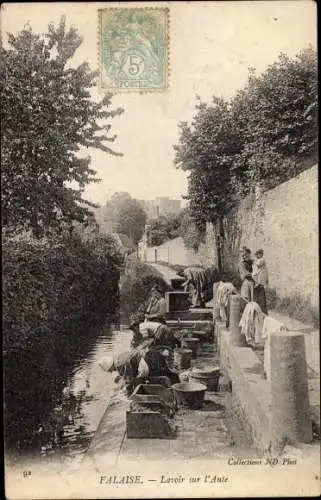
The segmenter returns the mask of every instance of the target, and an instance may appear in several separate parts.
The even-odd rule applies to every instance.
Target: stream
[[[38,430],[34,446],[29,450],[25,450],[21,456],[8,452],[7,460],[13,465],[26,460],[47,462],[80,459],[86,451],[90,443],[107,406],[108,401],[116,385],[114,381],[116,373],[107,373],[100,367],[99,363],[102,357],[113,355],[129,348],[132,334],[129,330],[123,327],[119,330],[104,327],[85,357],[79,355],[79,360],[75,359],[64,388],[58,396],[56,405],[50,414],[41,424]]]
[[[129,350],[132,332],[122,325],[119,330],[107,327],[102,328],[100,333],[85,354],[75,357],[68,372],[69,376],[65,379],[65,383],[55,396],[53,408],[49,415],[44,417],[38,430],[38,435],[33,447],[24,450],[22,454],[6,454],[6,460],[10,466],[18,466],[22,464],[24,469],[29,466],[31,470],[33,465],[37,463],[37,471],[42,465],[45,471],[50,463],[50,469],[58,472],[77,468],[84,458],[87,450],[96,432],[102,432],[98,428],[109,402],[117,385],[115,381],[115,373],[108,373],[103,370],[100,365],[101,358]],[[232,422],[233,434],[236,438],[238,450],[244,449],[249,455],[248,444],[244,438],[242,429],[238,429],[237,422]],[[223,422],[217,428],[219,447],[224,443],[224,448],[228,449],[230,438]],[[109,427],[113,429],[113,424],[117,425],[120,417],[116,412],[112,412],[111,416],[115,421],[109,421]],[[210,354],[211,363],[213,363],[212,354]],[[197,360],[195,366],[199,366]]]

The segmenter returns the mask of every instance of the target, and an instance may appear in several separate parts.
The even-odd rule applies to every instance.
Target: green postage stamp
[[[168,44],[169,8],[108,8],[99,10],[99,59],[101,88],[117,91],[157,91],[166,90],[168,86],[168,67],[169,49]]]

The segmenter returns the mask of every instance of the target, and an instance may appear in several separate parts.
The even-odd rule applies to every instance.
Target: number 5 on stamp
[[[159,91],[168,89],[169,41],[169,8],[108,8],[99,10],[99,53],[100,83],[102,88],[114,91]]]

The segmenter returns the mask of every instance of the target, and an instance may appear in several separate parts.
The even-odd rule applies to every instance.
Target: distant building
[[[157,218],[159,215],[156,204],[156,201],[154,200],[139,200],[147,215],[148,219]]]
[[[169,197],[160,197],[156,198],[156,206],[159,207],[159,215],[176,214],[178,214],[181,210],[181,201],[179,200],[170,199]]]
[[[169,197],[158,197],[154,200],[141,200],[141,203],[146,212],[149,219],[156,218],[162,215],[177,214],[181,211],[181,200],[170,199]]]
[[[108,221],[103,220],[99,223],[100,231],[101,233],[105,234],[116,233],[118,229],[118,224]]]

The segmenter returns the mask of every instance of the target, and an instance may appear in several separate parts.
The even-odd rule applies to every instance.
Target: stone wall
[[[219,340],[220,362],[221,372],[227,374],[231,380],[232,386],[232,392],[226,396],[226,406],[229,419],[233,424],[234,419],[241,424],[246,434],[248,441],[252,443],[257,450],[262,453],[266,453],[271,447],[269,392],[268,382],[262,378],[262,370],[259,366],[259,362],[253,350],[249,348],[234,347],[231,343],[230,333],[221,322],[216,322],[215,327],[215,337]]]
[[[237,347],[232,344],[231,333],[222,321],[215,320],[215,335],[220,355],[220,363],[221,373],[228,377],[231,383],[231,392],[226,394],[225,404],[232,435],[237,441],[237,436],[233,436],[233,429],[235,421],[239,423],[248,440],[261,454],[278,448],[279,444],[276,438],[272,423],[273,412],[271,386],[267,379],[263,378],[263,362],[251,348],[243,347]],[[320,379],[320,365],[314,363],[309,354],[310,347],[308,340],[310,332],[305,331],[305,351],[308,367],[308,394],[310,409],[310,418],[318,434],[320,433],[320,393],[317,384]],[[302,330],[298,324],[296,330],[302,334]]]
[[[157,247],[150,247],[146,248],[146,254],[145,252],[147,262],[155,262],[155,256],[158,262],[161,261],[167,263],[185,266],[196,264],[201,264],[202,262],[199,255],[188,249],[184,245],[183,239],[180,237],[168,241],[161,245]]]
[[[270,287],[276,289],[278,295],[283,298],[297,292],[302,298],[310,299],[313,306],[318,308],[319,303],[318,290],[318,167],[314,166],[292,179],[261,195],[243,200],[238,212],[225,221],[226,239],[224,257],[225,267],[236,270],[240,246],[245,245],[251,248],[252,252],[259,248],[263,248],[269,269]],[[197,255],[200,262],[206,264],[216,264],[213,226],[209,224],[207,230],[207,242],[201,246]]]
[[[237,270],[240,246],[246,245],[253,251],[263,247],[269,270],[270,288],[275,288],[279,297],[285,297],[295,293],[299,294],[303,299],[310,299],[312,307],[319,308],[318,285],[318,167],[314,166],[296,177],[261,195],[260,192],[243,200],[238,211],[230,216],[224,223],[226,237],[224,244],[224,266],[226,270]],[[197,253],[185,248],[182,238],[176,238],[163,244],[157,248],[157,260],[175,264],[188,265],[199,264],[205,266],[217,264],[217,258],[215,240],[215,233],[212,224],[207,224],[206,242],[201,244]],[[155,262],[155,247],[146,249],[144,260],[151,262]]]

